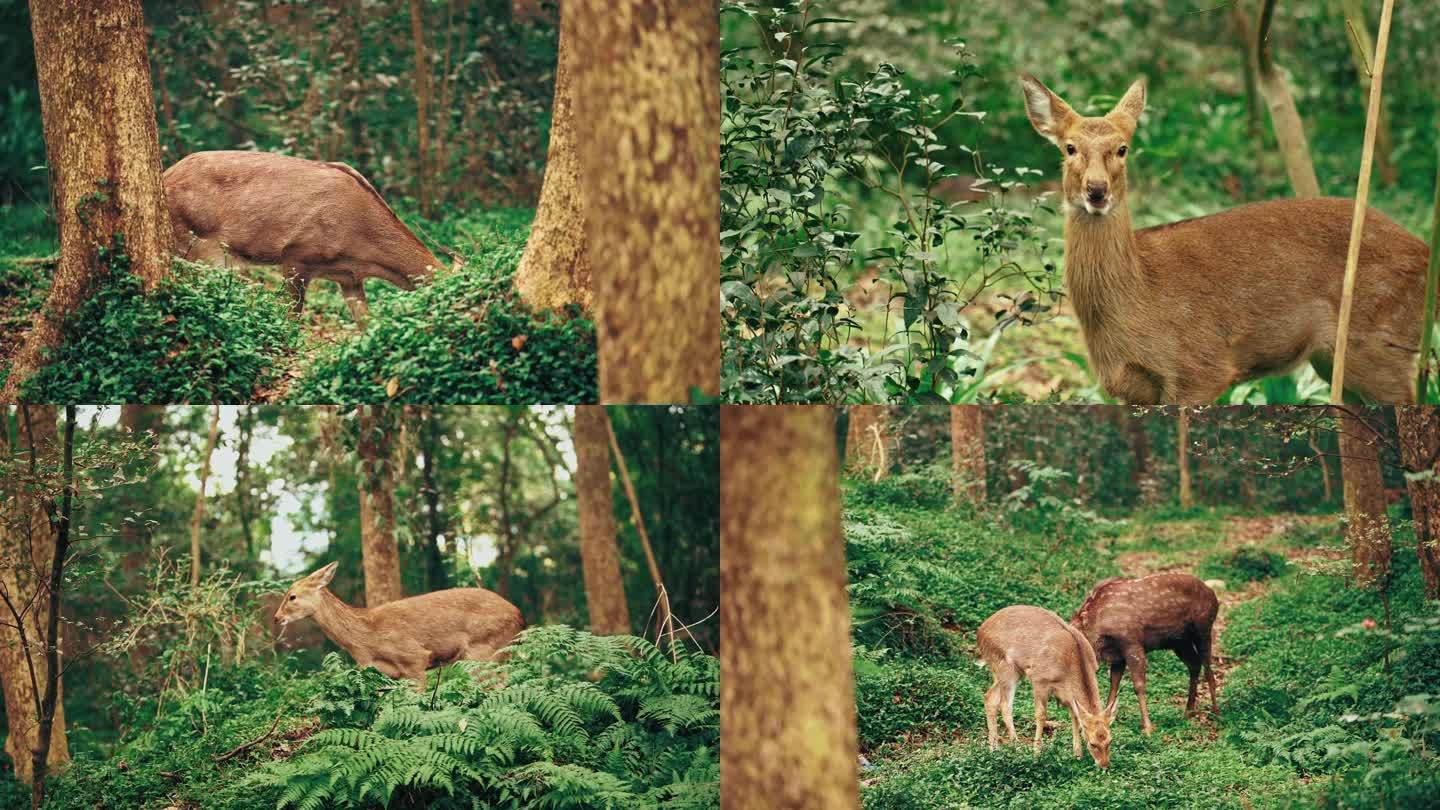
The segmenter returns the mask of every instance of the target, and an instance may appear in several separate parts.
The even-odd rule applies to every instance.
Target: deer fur
[[[1107,712],[1099,698],[1096,657],[1085,637],[1051,611],[1039,607],[1019,605],[1002,608],[984,621],[976,633],[979,656],[992,672],[993,683],[984,696],[990,750],[998,748],[997,714],[1002,713],[1010,742],[1017,741],[1013,718],[1013,705],[1016,688],[1022,675],[1030,680],[1034,692],[1035,724],[1034,754],[1039,755],[1045,723],[1047,705],[1052,696],[1070,710],[1073,756],[1080,759],[1082,732],[1089,752],[1100,768],[1109,766],[1110,728],[1114,712]]]
[[[302,312],[308,283],[316,278],[337,282],[356,322],[362,326],[368,313],[363,280],[377,277],[409,291],[428,278],[441,263],[396,216],[374,188],[359,172],[344,163],[320,162],[264,152],[212,151],[190,154],[165,171],[163,177],[177,254],[182,258],[225,266],[235,264],[280,265],[296,312]]]
[[[1086,637],[1099,659],[1110,664],[1110,687],[1106,706],[1113,715],[1118,699],[1119,683],[1128,667],[1139,703],[1143,733],[1152,733],[1145,692],[1147,652],[1159,649],[1173,649],[1189,669],[1189,688],[1186,709],[1187,716],[1195,712],[1200,671],[1203,667],[1209,687],[1212,713],[1219,717],[1212,663],[1213,626],[1220,606],[1214,591],[1198,578],[1186,573],[1170,572],[1135,578],[1113,578],[1102,581],[1090,592],[1070,622]]]
[[[1138,80],[1105,117],[1083,117],[1035,78],[1021,77],[1028,117],[1036,130],[1061,149],[1066,287],[1081,326],[1090,358],[1106,394],[1131,404],[1210,404],[1235,382],[1289,372],[1306,360],[1329,379],[1354,201],[1336,198],[1273,200],[1137,231],[1133,230],[1127,200],[1126,167],[1130,144],[1146,100],[1145,83]],[[1413,403],[1428,247],[1378,211],[1366,210],[1347,355],[1347,390],[1386,405]]]
[[[424,687],[426,670],[461,660],[494,660],[525,626],[518,608],[495,592],[479,588],[455,588],[397,600],[372,608],[353,608],[327,590],[338,564],[333,562],[298,580],[287,592],[274,617],[282,628],[291,622],[312,616],[326,636],[347,651],[361,668],[372,666],[393,679],[412,678],[420,689]]]

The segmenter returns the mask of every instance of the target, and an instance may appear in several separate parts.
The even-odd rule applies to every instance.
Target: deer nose
[[[1098,204],[1104,201],[1108,192],[1108,184],[1104,183],[1087,182],[1086,189],[1088,200],[1093,204]]]

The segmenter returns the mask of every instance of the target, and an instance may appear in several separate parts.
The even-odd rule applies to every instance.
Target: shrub
[[[513,274],[524,247],[524,231],[495,234],[466,267],[439,272],[433,282],[411,293],[381,296],[374,303],[366,330],[321,351],[287,395],[295,403],[382,402],[392,398],[415,402],[514,403],[559,403],[592,402],[599,398],[594,326],[576,312],[536,314],[519,300],[513,288]]]
[[[282,357],[296,350],[300,331],[280,297],[228,270],[176,260],[172,274],[148,295],[123,261],[112,262],[112,271],[65,324],[61,346],[46,357],[46,363],[25,386],[24,397],[33,402],[176,402],[247,401],[254,398],[258,389],[275,382]]]
[[[1213,555],[1201,563],[1198,570],[1204,578],[1217,578],[1232,582],[1246,583],[1274,578],[1284,573],[1287,567],[1286,557],[1276,552],[1252,547],[1243,547],[1227,554]]]
[[[953,499],[949,469],[942,465],[934,465],[923,470],[906,472],[884,477],[877,481],[856,479],[850,479],[846,500],[848,504],[872,508],[890,506],[929,509],[944,509]]]
[[[929,734],[948,735],[958,732],[972,733],[984,727],[983,694],[990,681],[989,672],[972,661],[958,661],[937,665],[906,659],[892,659],[882,652],[858,648],[855,657],[856,697],[860,746],[867,750],[882,744]]]

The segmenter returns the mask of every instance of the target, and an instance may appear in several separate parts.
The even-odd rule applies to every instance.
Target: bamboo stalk
[[[1433,326],[1436,312],[1436,297],[1440,290],[1440,152],[1437,153],[1436,187],[1430,237],[1430,248],[1424,314],[1422,325],[1420,363],[1417,384],[1417,401],[1423,402],[1428,389]]]
[[[1353,213],[1337,332],[1332,378],[1331,404],[1343,404],[1345,363],[1355,282],[1372,170],[1382,91],[1382,86],[1394,0],[1385,0],[1378,32],[1359,177]]]

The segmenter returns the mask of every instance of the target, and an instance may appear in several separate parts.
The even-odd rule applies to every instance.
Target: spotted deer
[[[1128,668],[1138,699],[1143,734],[1153,732],[1146,700],[1147,652],[1160,649],[1172,649],[1189,669],[1189,688],[1186,709],[1187,716],[1195,712],[1202,666],[1209,686],[1212,712],[1218,717],[1215,680],[1212,669],[1212,636],[1219,605],[1215,592],[1199,579],[1189,574],[1174,572],[1135,578],[1113,578],[1102,581],[1090,592],[1070,621],[1086,638],[1100,660],[1110,664],[1110,687],[1106,703],[1108,712],[1115,714],[1120,681]]]
[[[311,161],[272,153],[237,151],[209,151],[190,154],[165,171],[163,178],[177,254],[182,258],[219,265],[280,265],[296,312],[302,312],[309,282],[315,279],[332,280],[339,285],[354,319],[362,327],[368,313],[364,279],[378,278],[410,291],[431,276],[442,264],[401,221],[365,177],[345,163]]]
[[[1034,754],[1039,755],[1049,699],[1055,698],[1070,711],[1073,755],[1081,758],[1081,736],[1098,767],[1108,768],[1113,713],[1106,710],[1099,697],[1095,655],[1085,637],[1050,610],[1032,606],[1019,605],[1003,608],[986,619],[977,630],[977,646],[980,657],[992,674],[993,682],[985,694],[985,706],[990,750],[998,748],[997,714],[1002,713],[1010,742],[1017,740],[1013,719],[1013,701],[1020,677],[1029,678],[1033,689],[1035,713]]]
[[[1131,404],[1210,404],[1234,383],[1287,372],[1307,361],[1329,379],[1354,202],[1338,198],[1272,200],[1136,231],[1128,208],[1126,166],[1147,93],[1143,79],[1134,83],[1109,113],[1096,117],[1081,116],[1037,79],[1025,74],[1021,80],[1027,114],[1035,130],[1061,150],[1066,289],[1080,324],[1090,358],[1106,394]],[[1413,403],[1428,246],[1382,214],[1366,210],[1347,352],[1347,389],[1373,401],[1389,404]]]
[[[312,616],[326,636],[346,650],[360,667],[372,666],[390,677],[412,679],[423,689],[426,671],[459,660],[492,660],[525,627],[519,609],[500,595],[482,588],[455,588],[397,600],[372,608],[353,608],[335,596],[327,588],[338,566],[333,562],[296,581],[287,592],[275,613],[275,620],[282,627],[300,619]]]

